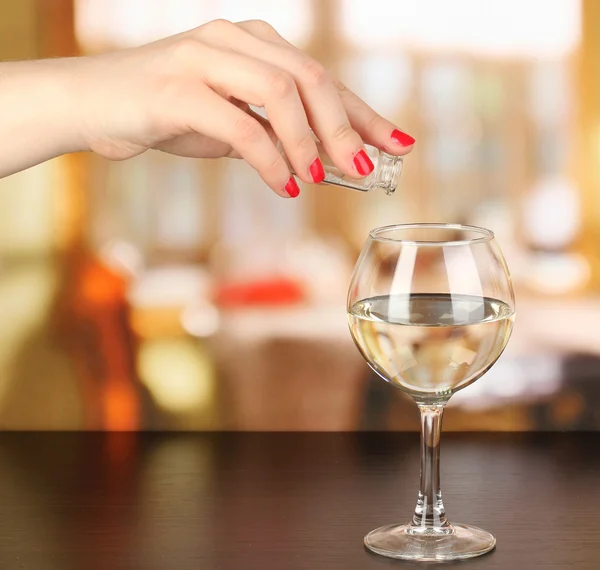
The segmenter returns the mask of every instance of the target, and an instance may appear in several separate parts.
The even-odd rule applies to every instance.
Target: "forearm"
[[[78,131],[77,109],[72,90],[72,82],[69,75],[69,60],[50,60],[15,62],[0,62],[0,178],[7,176],[65,153],[83,149]]]

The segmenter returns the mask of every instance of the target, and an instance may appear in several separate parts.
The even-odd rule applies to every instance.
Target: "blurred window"
[[[497,233],[517,239],[516,226],[531,218],[526,198],[548,177],[577,193],[568,170],[575,126],[575,83],[572,69],[581,34],[581,0],[379,0],[331,0],[320,2],[302,0],[77,0],[76,32],[83,49],[92,52],[114,47],[134,45],[179,32],[218,17],[236,21],[256,17],[269,21],[291,42],[330,62],[343,81],[417,139],[416,151],[407,159],[399,194],[392,203],[386,196],[369,196],[369,200],[324,189],[292,204],[272,196],[255,173],[239,161],[193,161],[167,157],[157,166],[156,152],[145,164],[147,174],[133,164],[105,167],[112,171],[103,184],[134,188],[135,200],[107,190],[116,202],[109,207],[121,211],[122,226],[141,228],[139,215],[122,207],[121,200],[136,201],[151,185],[160,197],[149,206],[155,219],[143,230],[148,250],[210,244],[223,235],[243,246],[271,234],[276,240],[288,231],[293,239],[315,225],[320,230],[340,233],[358,245],[372,226],[385,223],[428,220],[492,224]],[[338,199],[345,200],[337,209],[348,213],[341,217],[315,216],[314,212],[335,212]],[[327,42],[319,41],[317,34],[327,34]],[[552,216],[545,221],[550,232]]]

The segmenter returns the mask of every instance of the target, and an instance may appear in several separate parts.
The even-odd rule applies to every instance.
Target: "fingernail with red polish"
[[[357,171],[360,175],[364,176],[370,173],[374,170],[374,166],[372,162],[364,150],[360,150],[354,157],[353,161]]]
[[[392,131],[391,137],[392,141],[398,145],[403,147],[407,147],[412,145],[415,143],[415,139],[411,136],[397,129]]]
[[[314,183],[319,183],[323,181],[325,177],[325,174],[322,162],[318,157],[312,163],[309,168],[310,173]]]
[[[293,198],[297,197],[300,193],[300,189],[294,177],[292,176],[291,176],[285,186],[285,190],[288,195]]]

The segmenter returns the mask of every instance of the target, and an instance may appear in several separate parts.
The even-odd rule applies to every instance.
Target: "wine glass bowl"
[[[404,525],[393,525],[375,530],[364,538],[366,546],[377,553],[396,558],[429,561],[455,560],[484,554],[495,546],[495,538],[484,530],[464,525],[450,524],[446,517],[439,485],[439,440],[444,407],[452,394],[477,380],[495,363],[507,345],[514,322],[514,295],[509,272],[501,251],[491,231],[471,226],[440,224],[412,224],[382,227],[371,231],[355,267],[348,294],[348,316],[350,330],[355,343],[370,367],[383,379],[411,395],[420,408],[422,433],[421,456],[421,485],[412,521]]]

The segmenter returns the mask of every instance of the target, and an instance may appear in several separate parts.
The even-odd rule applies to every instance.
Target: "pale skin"
[[[298,178],[309,183],[321,181],[323,174],[311,129],[338,168],[351,177],[362,178],[373,168],[363,151],[365,142],[398,156],[411,152],[415,140],[373,110],[356,95],[333,77],[320,63],[286,41],[268,23],[259,20],[234,23],[218,19],[184,33],[138,47],[97,56],[0,63],[0,178],[69,152],[92,151],[112,160],[129,159],[151,148],[181,156],[203,158],[235,157],[245,159],[274,191],[282,197],[297,197],[299,190],[289,168],[275,144],[278,138]],[[254,113],[248,106],[264,107],[268,120]]]

